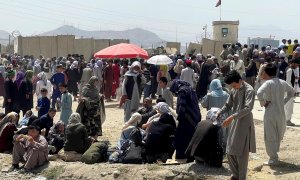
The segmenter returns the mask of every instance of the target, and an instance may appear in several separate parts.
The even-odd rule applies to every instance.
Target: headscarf
[[[209,88],[210,92],[213,95],[211,96],[217,97],[221,97],[225,95],[226,94],[223,90],[222,88],[221,81],[219,79],[215,79],[211,81]]]
[[[0,136],[2,135],[3,131],[8,124],[12,122],[13,118],[17,118],[18,114],[14,112],[11,112],[7,114],[2,120],[1,122],[0,120]]]
[[[96,64],[99,69],[102,69],[103,67],[103,61],[102,60],[98,60]]]
[[[31,81],[33,76],[33,71],[31,70],[27,70],[25,74],[25,79]]]
[[[175,94],[175,96],[178,96],[180,92],[181,91],[185,89],[187,90],[185,91],[192,91],[192,87],[191,87],[190,83],[189,83],[185,81],[179,80],[175,80],[172,85],[170,89],[171,92]]]
[[[64,122],[60,121],[58,121],[52,128],[51,126],[50,133],[53,134],[62,134],[62,132],[59,132],[59,127],[61,126],[65,126]]]
[[[16,79],[16,83],[18,88],[20,88],[20,86],[25,77],[25,74],[23,72],[19,71],[17,74]]]
[[[47,86],[47,80],[48,80],[46,75],[45,72],[41,72],[38,74],[38,78],[44,82],[44,86]]]
[[[164,72],[163,73],[163,77],[165,77],[167,75],[168,71],[168,66],[166,65],[160,65],[159,68],[160,66],[160,71]]]
[[[223,121],[227,118],[226,115],[227,114],[223,114],[218,117],[217,118],[217,113],[221,111],[221,109],[220,108],[212,107],[207,113],[206,120],[211,121],[213,124],[218,125],[222,125]]]
[[[99,92],[95,85],[95,82],[99,80],[98,79],[96,76],[92,76],[89,80],[87,84],[83,87],[82,94],[83,97],[90,98],[90,100],[98,100],[99,98]]]
[[[15,71],[13,70],[9,70],[6,75],[8,78],[10,76],[14,76],[15,75]]]
[[[72,113],[69,118],[68,122],[68,126],[71,125],[80,124],[81,122],[81,117],[79,113]]]
[[[170,109],[168,104],[164,102],[160,102],[154,106],[154,110],[155,109],[162,113],[162,114],[169,113],[167,114],[171,113]]]
[[[73,61],[73,62],[70,67],[70,69],[72,69],[73,71],[73,69],[78,67],[78,61]]]
[[[125,76],[137,76],[140,74],[135,72],[134,71],[134,67],[139,66],[137,67],[141,68],[141,63],[137,61],[134,61],[131,66],[130,65],[129,72],[128,70],[125,74]]]

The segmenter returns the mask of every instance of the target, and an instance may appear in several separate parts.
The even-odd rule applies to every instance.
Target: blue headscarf
[[[211,81],[209,89],[211,94],[213,95],[211,96],[217,97],[221,97],[225,95],[226,95],[226,91],[225,93],[222,88],[221,81],[219,79],[215,79]]]

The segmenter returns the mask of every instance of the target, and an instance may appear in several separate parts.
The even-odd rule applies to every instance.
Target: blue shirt
[[[38,99],[37,106],[38,107],[40,108],[38,112],[38,117],[40,117],[48,113],[48,112],[50,108],[50,100],[46,97],[42,97]]]
[[[65,75],[62,73],[56,73],[51,77],[50,82],[54,85],[56,85],[56,89],[53,88],[53,93],[55,93],[59,92],[59,90],[58,85],[62,83],[65,83]]]

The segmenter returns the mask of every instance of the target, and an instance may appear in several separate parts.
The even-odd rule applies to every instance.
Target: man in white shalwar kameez
[[[300,63],[300,59],[296,60],[292,60],[290,63],[290,67],[287,68],[286,75],[286,81],[290,86],[294,87],[294,91],[295,89],[295,85],[299,87],[299,86],[296,80],[297,80],[294,73],[293,69],[294,69],[298,68]],[[286,116],[286,122],[287,126],[294,126],[295,124],[291,122],[292,114],[293,114],[294,104],[294,98],[292,98],[284,105]]]
[[[264,120],[264,137],[265,141],[266,151],[269,157],[269,161],[268,161],[263,164],[268,165],[275,165],[278,161],[278,154],[280,146],[280,142],[282,141],[286,128],[286,118],[284,109],[284,105],[291,99],[294,97],[294,89],[286,81],[276,78],[276,74],[277,70],[276,66],[273,64],[267,64],[264,69],[262,76],[263,79],[268,80],[258,89],[257,94],[258,99],[261,105],[265,107]]]
[[[132,113],[136,111],[139,107],[140,99],[139,89],[144,82],[146,81],[144,76],[143,75],[141,70],[141,66],[140,62],[136,61],[134,62],[133,62],[128,72],[125,73],[122,88],[122,93],[123,99],[127,99],[125,100],[124,111],[124,118],[125,124],[130,118]]]

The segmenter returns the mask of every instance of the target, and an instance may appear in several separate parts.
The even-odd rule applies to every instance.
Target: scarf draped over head
[[[73,61],[73,62],[70,67],[70,69],[72,69],[73,71],[73,69],[78,67],[78,61]]]
[[[125,76],[137,76],[140,74],[135,72],[134,71],[134,67],[138,66],[141,70],[141,63],[137,61],[134,61],[131,66],[130,65],[129,72],[128,70],[125,74]]]
[[[96,68],[102,69],[103,67],[103,61],[101,60],[97,60],[96,66],[98,67]]]
[[[90,98],[90,100],[95,100],[99,99],[100,95],[99,96],[99,91],[97,89],[95,85],[95,82],[99,80],[98,79],[96,76],[92,76],[88,82],[84,87],[82,91],[82,96],[88,98]]]
[[[33,71],[31,70],[27,70],[25,74],[25,78],[26,80],[30,80],[31,82],[33,75]]]
[[[17,87],[20,88],[20,86],[25,77],[25,74],[23,72],[19,71],[17,74],[16,81]]]
[[[12,76],[16,75],[15,74],[15,71],[13,70],[9,70],[7,73],[7,77]]]
[[[168,66],[166,65],[160,65],[159,68],[159,70],[163,72],[163,76],[166,76],[168,72]]]
[[[175,80],[172,85],[170,89],[171,92],[175,94],[175,96],[178,96],[180,92],[181,92],[185,91],[188,95],[188,93],[193,91],[191,86],[188,82],[180,80]]]
[[[59,127],[64,126],[66,125],[61,121],[59,121],[52,127],[51,128],[50,133],[55,134],[64,134],[64,132],[59,132]]]
[[[45,86],[47,86],[47,80],[48,80],[46,75],[45,72],[42,72],[38,74],[38,78],[43,81]]]
[[[72,125],[81,123],[81,117],[79,113],[72,113],[69,118],[68,123],[68,125]]]
[[[170,109],[168,104],[164,102],[159,102],[159,103],[155,105],[154,109],[158,110],[159,112],[163,114],[167,113],[171,113]]]
[[[7,114],[2,120],[1,122],[0,120],[0,136],[2,135],[3,131],[8,124],[13,122],[14,119],[16,122],[16,118],[18,118],[18,114],[14,112],[11,112]]]
[[[223,90],[222,88],[221,81],[219,79],[215,79],[211,81],[209,88],[211,94],[215,97],[221,97],[225,95],[226,94]]]

